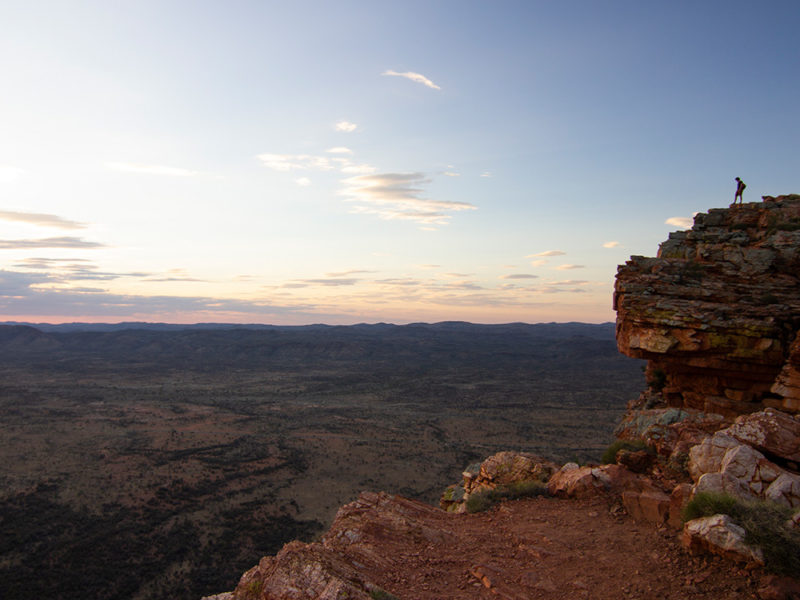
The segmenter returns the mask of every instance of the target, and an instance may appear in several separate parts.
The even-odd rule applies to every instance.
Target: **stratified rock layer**
[[[617,310],[617,338],[619,349],[628,356],[650,360],[647,371],[652,386],[660,388],[669,405],[732,416],[753,412],[769,406],[789,412],[800,412],[800,341],[796,341],[800,322],[800,195],[789,195],[697,214],[692,230],[672,233],[660,247],[657,258],[635,256],[618,269],[613,307]]]

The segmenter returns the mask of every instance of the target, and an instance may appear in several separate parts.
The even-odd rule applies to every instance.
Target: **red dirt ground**
[[[691,556],[681,547],[678,530],[635,522],[617,505],[604,498],[569,500],[537,498],[504,503],[486,513],[470,515],[455,515],[442,512],[440,525],[453,534],[447,542],[409,547],[407,540],[384,540],[383,555],[392,557],[392,572],[370,573],[370,579],[403,600],[488,599],[530,600],[581,599],[603,600],[634,599],[753,599],[764,575],[761,571],[748,571],[720,558]]]

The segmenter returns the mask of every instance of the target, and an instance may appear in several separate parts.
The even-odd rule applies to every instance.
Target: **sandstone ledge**
[[[800,195],[790,195],[697,214],[692,230],[672,233],[654,258],[635,256],[618,269],[613,306],[617,311],[617,341],[620,350],[627,355],[648,360],[648,378],[662,389],[668,405],[734,416],[773,406],[792,413],[800,409],[800,348],[796,339],[800,324]]]

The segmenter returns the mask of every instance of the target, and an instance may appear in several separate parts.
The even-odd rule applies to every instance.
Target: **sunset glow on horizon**
[[[0,96],[0,322],[215,322],[280,324],[467,321],[483,323],[572,321],[611,322],[615,268],[633,254],[653,255],[670,231],[690,227],[694,213],[731,204],[737,175],[746,182],[745,203],[769,195],[800,192],[797,95],[800,52],[793,40],[800,18],[797,2],[599,3],[485,2],[234,2],[11,2],[0,7],[0,63],[4,92]]]

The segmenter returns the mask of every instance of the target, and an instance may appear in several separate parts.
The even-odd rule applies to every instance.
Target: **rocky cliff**
[[[461,482],[446,488],[439,509],[394,496],[367,493],[340,510],[329,532],[314,544],[292,542],[245,573],[235,591],[219,597],[233,600],[392,599],[531,598],[710,597],[800,600],[800,467],[800,414],[800,374],[800,195],[790,195],[696,215],[691,231],[672,233],[654,258],[634,257],[618,270],[614,301],[618,313],[617,342],[623,354],[648,360],[649,389],[631,404],[617,431],[623,446],[602,465],[555,464],[538,456],[504,451],[466,469]],[[748,525],[735,510],[684,520],[687,503],[701,492],[725,493],[730,505],[780,516],[770,527],[778,542],[754,542]],[[522,497],[482,514],[470,514],[477,502]],[[787,575],[783,578],[768,574],[762,568]]]
[[[629,356],[648,360],[647,376],[652,388],[671,406],[695,409],[732,416],[772,407],[791,412],[800,412],[800,342],[797,335],[800,324],[800,195],[788,195],[696,214],[692,230],[672,233],[660,247],[656,258],[635,256],[618,269],[614,299],[617,315],[617,337],[619,350]]]

